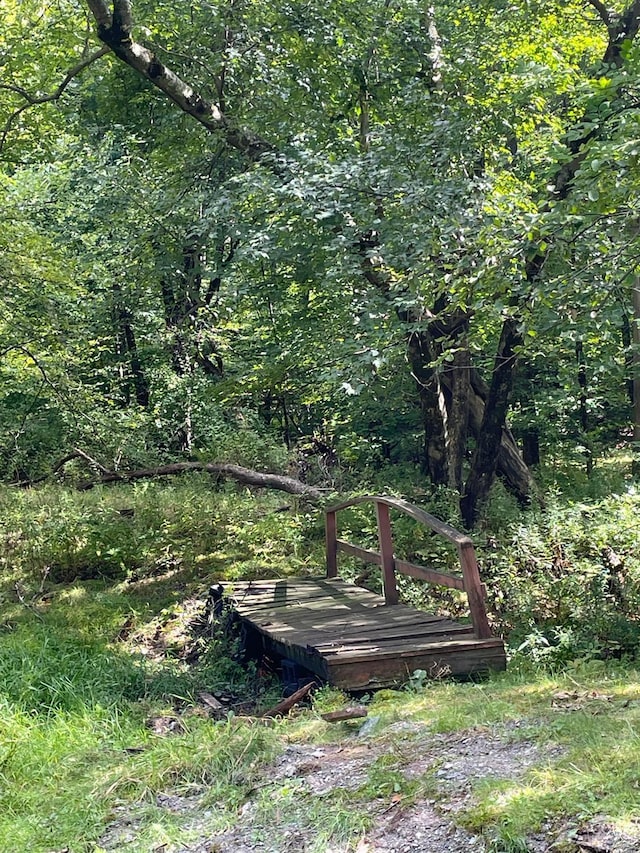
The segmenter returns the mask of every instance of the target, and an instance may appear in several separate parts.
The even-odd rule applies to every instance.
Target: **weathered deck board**
[[[504,645],[500,638],[476,639],[472,627],[400,604],[390,605],[380,596],[336,578],[291,578],[225,584],[225,592],[239,617],[258,633],[264,649],[295,661],[337,687],[358,690],[394,685],[406,680],[417,668],[435,674],[468,675],[485,671],[504,669],[506,664]]]

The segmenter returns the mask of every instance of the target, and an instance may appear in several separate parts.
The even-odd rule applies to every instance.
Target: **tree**
[[[405,356],[424,428],[423,466],[433,481],[459,490],[465,522],[473,525],[497,471],[523,502],[530,496],[531,480],[506,421],[518,376],[530,375],[542,349],[576,387],[577,439],[588,443],[596,419],[591,408],[604,405],[609,386],[590,366],[619,363],[624,343],[621,330],[631,304],[628,276],[620,280],[620,307],[599,314],[597,342],[588,324],[602,287],[619,279],[609,255],[632,262],[634,213],[622,200],[635,184],[632,148],[637,68],[638,3],[610,12],[601,2],[560,4],[549,0],[506,13],[500,2],[444,2],[428,10],[382,2],[363,9],[343,0],[311,7],[195,6],[189,20],[178,10],[149,6],[136,26],[130,1],[88,0],[87,7],[103,48],[66,36],[67,71],[58,53],[46,72],[63,82],[30,90],[21,82],[5,89],[22,120],[44,90],[65,105],[72,82],[101,132],[125,148],[117,181],[102,181],[78,244],[78,254],[100,266],[105,304],[111,304],[112,369],[125,408],[130,403],[157,415],[161,387],[184,390],[180,406],[186,439],[175,446],[193,453],[194,397],[251,402],[291,445],[297,434],[322,431],[337,406],[364,424],[354,405],[360,394],[387,380]],[[119,253],[79,245],[107,219]],[[65,107],[80,138],[88,134],[70,103]],[[96,59],[111,66],[108,75],[97,74]],[[119,279],[119,260],[126,256],[126,281]],[[137,112],[122,109],[125,96],[135,101]],[[515,421],[525,412],[519,395]],[[618,163],[615,180],[608,164]]]

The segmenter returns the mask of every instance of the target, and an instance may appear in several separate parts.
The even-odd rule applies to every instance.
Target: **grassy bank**
[[[263,674],[236,664],[223,637],[202,635],[205,592],[213,579],[316,573],[322,562],[322,527],[318,513],[274,496],[259,496],[235,489],[212,491],[208,482],[195,478],[168,485],[148,484],[80,494],[59,488],[0,493],[0,850],[15,853],[69,849],[73,853],[104,849],[177,850],[191,839],[235,825],[245,803],[258,803],[254,830],[270,825],[274,804],[289,805],[302,824],[321,828],[314,842],[319,853],[338,843],[355,848],[372,818],[370,808],[404,807],[426,796],[438,803],[448,795],[434,781],[438,758],[416,779],[406,781],[402,756],[432,749],[434,736],[458,732],[490,732],[503,743],[552,745],[548,759],[519,776],[473,780],[473,796],[455,816],[456,824],[484,834],[496,851],[523,850],[526,837],[563,820],[573,826],[601,813],[628,827],[640,809],[640,786],[636,758],[640,744],[640,679],[633,660],[638,644],[639,498],[624,482],[615,494],[550,495],[546,510],[518,516],[499,493],[477,540],[495,622],[510,632],[512,660],[509,673],[480,685],[414,682],[401,692],[383,691],[370,698],[369,715],[377,719],[369,737],[380,755],[361,785],[317,797],[259,774],[289,744],[351,743],[355,732],[347,724],[329,729],[317,712],[346,701],[331,691],[320,691],[312,708],[271,728],[209,718],[197,695],[202,690],[227,694],[250,715],[272,703],[278,687]],[[397,539],[408,557],[446,562],[449,555],[410,529],[399,528]],[[364,545],[373,532],[372,519],[358,510],[345,517],[345,530]],[[162,806],[162,796],[198,798],[198,820]],[[411,723],[407,750],[398,749],[397,721]],[[129,827],[117,842],[109,841],[109,827],[119,823]],[[409,600],[430,601],[413,585],[404,591]],[[453,610],[461,604],[445,595],[435,603]]]

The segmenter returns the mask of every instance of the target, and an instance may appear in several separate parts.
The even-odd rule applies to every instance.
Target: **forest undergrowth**
[[[545,507],[523,512],[497,487],[475,539],[494,626],[506,636],[510,651],[509,671],[480,683],[425,682],[418,674],[402,689],[363,697],[374,725],[367,736],[377,758],[357,785],[317,795],[268,774],[272,762],[292,745],[351,744],[360,730],[347,722],[330,728],[319,712],[343,706],[349,698],[324,687],[294,716],[265,727],[251,722],[280,696],[281,686],[271,673],[237,662],[230,639],[202,630],[207,590],[212,581],[318,573],[323,561],[323,525],[318,510],[275,494],[258,494],[236,487],[213,487],[208,477],[194,476],[163,484],[148,482],[78,493],[62,485],[0,492],[0,775],[0,849],[8,853],[120,849],[135,851],[201,850],[192,839],[231,831],[251,802],[260,806],[252,833],[269,826],[278,803],[314,832],[305,841],[307,850],[365,850],[375,809],[409,809],[424,801],[446,810],[450,797],[437,783],[438,756],[416,776],[404,772],[414,748],[399,741],[416,737],[427,753],[433,738],[475,731],[476,736],[548,748],[543,762],[512,778],[489,777],[470,781],[469,794],[451,813],[452,823],[480,837],[494,853],[540,849],[575,850],[581,825],[602,817],[629,834],[640,811],[640,781],[636,758],[640,740],[640,675],[636,658],[640,643],[640,488],[615,461],[600,466],[589,481],[546,473]],[[399,556],[446,567],[455,555],[403,519],[396,519],[395,536]],[[461,615],[465,604],[448,590],[437,594],[407,582],[401,590],[404,601]],[[365,546],[375,537],[374,519],[360,506],[344,514],[344,536]],[[405,484],[404,495],[456,525],[453,502],[445,492],[423,493]],[[188,824],[179,810],[162,807],[162,797],[198,798],[200,821]],[[342,573],[376,589],[377,576],[345,559]],[[216,720],[199,697],[204,692],[221,697],[229,711]],[[535,848],[535,838],[550,832],[556,847]],[[113,841],[113,826],[126,823],[128,832]]]

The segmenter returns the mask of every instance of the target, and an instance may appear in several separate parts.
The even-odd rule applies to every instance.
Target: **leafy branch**
[[[122,61],[161,91],[185,113],[191,116],[210,132],[221,132],[229,145],[240,151],[251,161],[259,161],[264,155],[275,152],[273,146],[265,139],[247,129],[235,125],[223,112],[220,106],[205,98],[159,59],[156,53],[132,38],[133,21],[132,10],[130,0],[114,0],[112,13],[104,0],[86,0],[96,22],[98,38]]]

